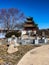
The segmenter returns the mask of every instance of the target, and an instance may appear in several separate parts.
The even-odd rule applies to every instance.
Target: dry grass
[[[12,54],[8,54],[7,52],[7,48],[8,49],[6,45],[0,45],[0,57],[2,61],[3,59],[3,62],[10,63],[12,64],[10,65],[14,65],[18,63],[19,61],[24,55],[26,53],[30,50],[36,47],[40,47],[39,46],[31,45],[22,45],[18,47],[18,51]]]

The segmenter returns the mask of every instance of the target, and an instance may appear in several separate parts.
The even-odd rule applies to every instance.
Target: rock
[[[13,53],[18,51],[18,48],[16,46],[15,48],[13,44],[11,44],[8,48],[7,52],[9,53]]]

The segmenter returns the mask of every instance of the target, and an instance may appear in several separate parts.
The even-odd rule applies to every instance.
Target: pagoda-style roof
[[[30,29],[28,30],[33,29],[31,30],[36,29],[38,28],[35,23],[32,17],[27,17],[29,18],[25,18],[27,19],[25,23],[24,24],[24,28],[25,30]]]
[[[25,24],[24,27],[35,27],[35,25],[31,24],[27,25],[29,24]]]
[[[34,26],[35,23],[33,19],[33,17],[27,17],[25,23],[26,24],[33,24]]]
[[[27,19],[24,25],[24,27],[35,27],[35,24],[32,17],[27,17],[29,18],[25,18]]]
[[[28,17],[25,19],[30,20],[31,20],[32,22],[33,18],[34,17]]]

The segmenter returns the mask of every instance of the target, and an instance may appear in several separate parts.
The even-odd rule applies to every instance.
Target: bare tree
[[[11,9],[1,9],[0,12],[0,21],[3,21],[1,23],[4,25],[2,26],[3,28],[9,30],[7,31],[12,30],[13,30],[17,28],[21,28],[20,27],[22,24],[25,18],[24,13],[23,14],[20,10],[13,8],[9,8]]]

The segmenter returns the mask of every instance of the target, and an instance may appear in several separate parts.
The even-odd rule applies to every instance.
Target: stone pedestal
[[[43,41],[46,43],[49,41],[46,39]]]
[[[38,41],[38,39],[35,39],[35,44],[39,44]]]
[[[45,44],[46,43],[48,42],[47,38],[43,37],[42,40],[43,38]]]
[[[39,44],[39,38],[36,34],[35,40],[35,44]]]

